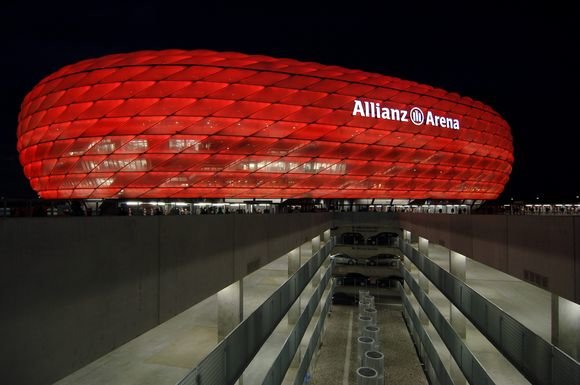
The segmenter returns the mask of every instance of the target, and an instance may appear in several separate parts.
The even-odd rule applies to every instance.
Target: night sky
[[[511,178],[501,199],[530,199],[575,201],[580,191],[580,148],[578,94],[578,64],[572,58],[579,48],[580,13],[578,5],[549,2],[539,5],[516,1],[509,5],[493,6],[481,1],[479,7],[434,5],[427,7],[409,1],[407,6],[391,4],[377,6],[370,2],[354,2],[343,8],[338,1],[322,7],[300,7],[292,2],[274,9],[260,8],[240,2],[234,8],[215,1],[208,4],[139,1],[97,2],[44,2],[4,1],[0,7],[1,65],[2,83],[0,114],[2,121],[0,144],[0,197],[36,197],[23,174],[16,149],[17,114],[24,96],[44,77],[64,66],[85,59],[109,54],[146,49],[201,49],[224,50],[291,58],[379,73],[427,84],[479,100],[497,110],[511,126],[514,139],[515,161]]]

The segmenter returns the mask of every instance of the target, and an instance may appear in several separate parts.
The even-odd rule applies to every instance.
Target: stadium
[[[32,89],[22,102],[17,135],[20,161],[33,189],[44,199],[146,198],[302,198],[488,200],[498,198],[508,180],[513,162],[513,148],[510,127],[493,109],[473,99],[426,85],[378,74],[309,62],[230,52],[166,50],[116,54],[72,64],[48,76]]]

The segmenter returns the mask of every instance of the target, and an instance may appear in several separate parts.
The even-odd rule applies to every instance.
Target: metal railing
[[[440,267],[434,262],[420,253],[407,242],[401,242],[401,250],[421,271],[481,332],[531,383],[543,385],[580,384],[580,364],[572,358],[528,329],[508,314],[479,294],[466,284]]]
[[[298,369],[294,383],[294,385],[302,385],[308,368],[316,350],[320,339],[322,335],[322,330],[324,326],[325,320],[332,302],[332,293],[334,289],[334,283],[331,287],[325,303],[321,311],[321,314],[318,320],[310,340],[309,344]]]
[[[469,349],[447,320],[440,312],[436,306],[420,287],[408,270],[401,268],[405,281],[413,293],[417,301],[428,317],[432,324],[456,362],[459,367],[470,384],[490,385],[495,383],[488,374],[481,364]]]
[[[415,340],[415,344],[422,346],[426,355],[429,360],[439,384],[442,385],[454,385],[454,384],[447,370],[435,348],[432,341],[427,333],[421,325],[420,321],[404,291],[403,286],[399,283],[399,288],[401,295],[403,306],[403,314],[407,323],[412,329],[411,335]]]
[[[329,254],[336,241],[332,238],[303,265],[278,289],[260,306],[231,332],[193,369],[177,384],[182,385],[232,385],[238,379],[276,327],[287,313],[292,305],[300,295]]]
[[[332,263],[331,263],[320,283],[310,299],[291,332],[274,362],[267,373],[262,385],[278,385],[282,383],[285,375],[299,347],[303,337],[327,286],[332,276]],[[304,357],[301,364],[305,362],[310,363],[310,358]],[[323,318],[324,310],[320,317]]]

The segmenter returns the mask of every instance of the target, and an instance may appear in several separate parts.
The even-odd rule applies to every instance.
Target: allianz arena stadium
[[[497,198],[508,181],[513,161],[513,146],[509,125],[493,109],[475,100],[429,86],[378,74],[309,62],[230,52],[166,50],[115,54],[70,65],[48,76],[32,89],[22,103],[17,134],[20,161],[33,189],[44,199],[102,198],[327,198],[468,199],[487,200]]]

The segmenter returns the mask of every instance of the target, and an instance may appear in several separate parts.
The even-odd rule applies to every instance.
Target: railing
[[[489,376],[487,372],[469,349],[450,324],[439,311],[437,307],[419,286],[408,270],[401,268],[405,281],[413,293],[418,303],[425,312],[439,335],[445,344],[469,383],[472,384],[490,385],[495,383]]]
[[[177,384],[181,385],[232,385],[238,379],[276,327],[287,313],[292,305],[300,295],[329,254],[334,244],[334,237],[328,242],[303,265],[277,290],[259,307],[247,318],[242,322],[215,347],[207,356]]]
[[[403,313],[408,325],[410,325],[414,333],[410,333],[412,337],[416,337],[415,344],[423,346],[423,348],[429,360],[435,374],[440,385],[454,385],[454,384],[447,370],[435,348],[429,336],[422,326],[409,300],[404,292],[403,286],[399,283],[399,288],[403,305]]]
[[[400,248],[403,252],[422,272],[481,332],[531,383],[543,385],[580,384],[580,364],[569,356],[531,331],[464,283],[421,254],[408,243],[404,242]]]
[[[53,200],[26,198],[20,199],[0,198],[0,217],[76,216],[125,215],[139,216],[152,215],[244,214],[255,213],[270,214],[304,212],[334,212],[338,213],[365,212],[388,214],[406,213],[467,215],[471,214],[506,215],[580,215],[580,200],[576,199],[568,199],[560,204],[549,204],[532,201],[528,203],[494,204],[465,203],[461,201],[453,202],[449,201],[434,203],[410,202],[406,204],[374,203],[360,203],[344,204],[344,200],[326,200],[325,204],[310,202],[288,200],[283,203],[275,203],[271,200],[249,200],[241,202],[237,200],[232,201],[197,199],[142,199],[134,200],[98,199],[63,199]]]
[[[318,346],[319,341],[322,335],[322,331],[330,306],[332,302],[332,293],[334,289],[334,284],[333,284],[327,297],[324,306],[321,311],[321,314],[317,322],[316,326],[314,330],[307,349],[304,354],[303,358],[299,367],[295,378],[294,385],[302,385],[309,365],[316,350]]]
[[[301,314],[293,329],[284,344],[281,350],[267,374],[261,385],[277,385],[281,384],[297,350],[309,324],[322,297],[325,289],[332,276],[332,263],[331,263],[320,283],[310,299],[306,307]],[[306,361],[305,357],[302,362],[303,363]],[[311,361],[308,359],[308,363]]]

